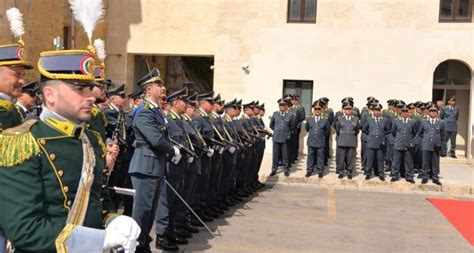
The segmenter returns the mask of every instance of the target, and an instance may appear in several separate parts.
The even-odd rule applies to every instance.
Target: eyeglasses
[[[430,109],[429,112],[437,112],[437,110],[435,109]]]
[[[321,110],[321,108],[314,108],[314,110]]]

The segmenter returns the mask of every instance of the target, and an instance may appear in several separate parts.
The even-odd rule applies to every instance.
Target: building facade
[[[312,100],[324,96],[330,98],[330,106],[338,111],[342,97],[353,96],[357,106],[363,107],[368,96],[374,96],[382,102],[394,97],[408,102],[427,101],[452,94],[456,95],[461,110],[457,143],[460,154],[472,158],[474,140],[472,136],[474,117],[472,70],[474,66],[474,25],[472,21],[472,0],[465,0],[254,0],[250,1],[230,0],[169,1],[149,0],[136,1],[116,0],[109,6],[107,39],[109,55],[107,60],[108,72],[111,78],[131,84],[135,81],[133,56],[138,55],[175,56],[208,56],[214,59],[214,89],[226,98],[240,97],[247,101],[257,99],[266,103],[269,113],[277,109],[276,100],[286,92],[296,92],[302,94],[304,106],[308,107]]]

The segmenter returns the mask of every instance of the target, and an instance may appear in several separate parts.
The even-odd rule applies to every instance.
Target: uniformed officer
[[[385,162],[385,171],[387,171],[391,172],[393,160],[394,140],[395,140],[394,136],[393,136],[390,131],[390,134],[386,135],[386,141]],[[388,106],[388,109],[383,111],[383,117],[385,117],[389,122],[390,120],[390,126],[394,125],[393,124],[393,120],[397,118],[397,115],[395,105],[399,102],[395,99],[389,99],[387,102]]]
[[[34,82],[26,85],[22,87],[22,92],[20,96],[16,99],[16,103],[15,104],[17,108],[18,111],[20,111],[23,120],[29,118],[33,118],[33,116],[29,116],[32,111],[31,111],[36,105],[36,94],[39,90],[39,87],[38,82]]]
[[[20,112],[17,107],[15,107],[13,100],[21,96],[21,89],[26,84],[25,75],[25,70],[33,68],[26,63],[24,56],[24,48],[25,44],[21,38],[24,32],[22,28],[19,34],[14,32],[15,36],[20,38],[17,44],[0,45],[0,130],[19,125],[22,121],[22,117]],[[22,24],[21,15],[17,8],[12,8],[7,11],[7,15],[19,16],[20,22]]]
[[[253,187],[258,189],[262,188],[266,185],[258,180],[259,176],[259,173],[263,159],[266,142],[264,138],[265,134],[269,139],[272,134],[266,129],[265,124],[263,120],[261,115],[261,111],[264,110],[264,103],[261,104],[257,101],[254,106],[253,111],[254,109],[254,115],[252,119],[253,124],[259,133],[262,137],[260,141],[258,142],[256,150],[256,160],[255,169],[252,180],[253,182]]]
[[[125,94],[124,90],[125,84],[123,84],[106,92],[110,102],[108,108],[103,111],[107,119],[106,132],[106,143],[113,143],[119,146],[120,151],[117,157],[113,171],[109,176],[109,187],[125,187],[124,184],[128,174],[129,161],[127,161],[127,127],[125,124],[125,114],[123,110],[123,107],[125,103]],[[111,191],[111,198],[118,210],[121,200],[123,202],[126,214],[130,215],[132,206],[129,199],[122,195],[118,195]]]
[[[335,118],[334,112],[332,108],[329,108],[329,101],[330,101],[327,97],[323,97],[319,99],[319,100],[323,102],[324,107],[323,109],[323,113],[327,116],[330,126],[333,126]],[[328,161],[331,157],[332,150],[331,129],[330,129],[329,133],[327,133],[325,141],[324,161],[324,165],[327,166],[328,165]]]
[[[305,177],[309,177],[314,170],[315,164],[318,173],[318,177],[322,178],[324,174],[324,164],[326,139],[331,127],[327,115],[323,113],[324,104],[321,100],[317,100],[312,103],[313,111],[313,115],[306,117],[306,131],[308,132],[307,147],[308,145],[307,171]]]
[[[295,120],[296,128],[295,128],[292,140],[293,142],[292,146],[294,147],[292,151],[289,153],[293,153],[292,163],[298,159],[299,151],[299,137],[300,135],[302,122],[305,120],[306,115],[304,107],[301,106],[299,98],[299,95],[295,94],[294,94],[288,97],[290,98],[292,106],[291,107],[291,109],[295,115]]]
[[[366,153],[367,163],[365,169],[366,180],[369,180],[371,178],[372,172],[378,176],[381,181],[385,181],[384,170],[384,156],[383,151],[385,147],[386,143],[386,135],[391,134],[391,120],[382,116],[382,107],[380,103],[374,103],[372,110],[373,114],[368,117],[362,127],[362,131],[366,134],[366,142],[367,140]]]
[[[401,109],[401,115],[397,119],[393,121],[392,129],[391,130],[392,134],[395,138],[394,143],[394,153],[391,176],[392,176],[391,182],[399,181],[400,174],[405,177],[406,181],[411,183],[415,183],[413,179],[413,162],[412,153],[414,146],[413,139],[417,133],[417,121],[409,117],[409,108],[407,105],[403,105],[400,109]],[[402,174],[401,169],[402,163],[404,168],[404,174]]]
[[[418,133],[422,139],[421,147],[422,153],[422,184],[426,184],[431,172],[432,179],[434,184],[441,185],[441,183],[439,180],[440,162],[439,164],[442,141],[445,136],[445,128],[444,121],[438,118],[438,108],[433,104],[428,105],[429,118],[422,121],[419,129]]]
[[[239,149],[234,152],[226,152],[224,155],[224,168],[231,170],[231,177],[229,181],[229,185],[224,188],[227,194],[225,203],[231,206],[235,205],[238,202],[244,200],[236,194],[238,194],[238,191],[236,188],[236,183],[237,179],[244,178],[242,167],[238,167],[239,162],[238,161],[243,154],[243,151],[246,147],[243,140],[239,135],[235,126],[235,119],[240,113],[240,106],[237,101],[237,98],[224,104],[225,114],[223,118],[223,125],[226,131],[229,135],[229,139],[230,139],[236,143],[238,143]]]
[[[270,177],[276,175],[279,157],[281,156],[282,159],[284,172],[285,176],[289,176],[289,162],[288,143],[291,137],[291,129],[294,124],[295,120],[292,114],[288,113],[288,102],[282,98],[277,101],[279,105],[279,111],[274,112],[271,118],[270,127],[273,131],[273,144],[272,167],[272,171]]]
[[[87,66],[93,66],[94,59],[89,51],[75,50],[42,52],[37,66],[41,75],[41,93],[44,99],[44,108],[39,119],[26,121],[21,126],[5,130],[1,138],[0,152],[2,159],[0,167],[0,201],[2,205],[0,212],[0,221],[7,237],[11,240],[16,252],[99,252],[120,245],[128,251],[134,251],[140,228],[133,219],[115,214],[108,195],[108,191],[103,183],[102,171],[105,167],[105,145],[99,133],[89,129],[85,123],[90,119],[92,105],[95,100],[91,92],[94,79],[92,72]]]
[[[447,101],[447,105],[441,111],[440,117],[443,121],[445,125],[446,135],[443,141],[442,152],[442,156],[446,156],[448,150],[447,145],[449,139],[451,144],[449,152],[452,158],[457,158],[455,153],[456,149],[457,124],[459,116],[459,108],[455,106],[456,102],[455,95],[449,97]]]
[[[185,177],[185,188],[183,197],[186,201],[194,210],[198,210],[200,202],[196,196],[197,194],[197,190],[198,178],[201,173],[201,158],[207,151],[207,144],[200,134],[193,122],[192,119],[196,110],[197,105],[196,100],[197,93],[193,93],[188,96],[187,99],[189,103],[186,108],[186,112],[181,115],[183,120],[185,130],[190,139],[195,152],[197,156],[188,166]],[[179,208],[177,222],[178,234],[181,232],[196,233],[200,231],[192,226],[203,226],[197,219],[197,218],[190,214],[188,210],[184,205],[179,204]],[[200,217],[204,222],[208,221],[204,217]]]
[[[335,126],[337,136],[336,137],[337,142],[336,165],[336,173],[339,174],[338,178],[341,179],[343,178],[346,170],[347,170],[347,178],[352,180],[352,175],[354,170],[355,158],[355,150],[357,146],[357,136],[360,129],[360,125],[358,117],[354,115],[353,105],[350,99],[346,99],[343,104],[344,115],[339,117],[336,121]]]
[[[197,95],[196,99],[198,103],[198,107],[197,112],[193,119],[194,124],[207,144],[208,148],[206,155],[201,157],[201,174],[198,185],[198,197],[200,200],[201,211],[206,216],[210,218],[209,221],[220,216],[215,212],[213,210],[212,199],[209,193],[210,189],[210,183],[212,170],[212,157],[214,154],[214,149],[220,150],[222,148],[215,141],[214,129],[213,131],[211,120],[208,115],[213,111],[214,97],[214,91],[207,92]],[[201,212],[199,216],[202,216]]]
[[[188,91],[186,87],[169,95],[166,100],[170,107],[167,117],[168,125],[169,137],[172,143],[181,146],[180,151],[184,157],[177,163],[169,163],[166,170],[166,179],[171,186],[166,184],[161,191],[156,216],[156,220],[157,248],[164,250],[173,251],[179,250],[178,244],[186,244],[189,242],[183,237],[178,235],[175,231],[176,227],[175,223],[178,209],[179,199],[170,187],[173,187],[181,196],[185,190],[184,181],[185,172],[188,164],[193,162],[193,154],[186,153],[186,150],[190,151],[190,145],[188,141],[188,137],[184,128],[184,123],[180,115],[186,111]]]
[[[179,162],[181,155],[179,149],[171,144],[168,136],[167,121],[159,105],[160,98],[163,94],[164,83],[160,77],[157,69],[153,69],[146,75],[139,80],[137,84],[144,89],[145,96],[144,105],[138,108],[133,121],[133,128],[135,139],[135,150],[130,164],[129,171],[133,187],[136,191],[133,203],[132,217],[136,220],[142,230],[138,239],[139,245],[136,252],[150,252],[149,244],[151,240],[149,233],[152,227],[156,210],[163,178],[166,171],[166,163],[168,158]],[[163,246],[166,241],[161,243]]]

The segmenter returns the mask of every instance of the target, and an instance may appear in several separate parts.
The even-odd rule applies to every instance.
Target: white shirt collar
[[[27,112],[29,110],[18,101],[16,103],[17,107],[18,106],[25,112]]]

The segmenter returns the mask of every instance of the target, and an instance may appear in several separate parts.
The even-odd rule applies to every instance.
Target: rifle
[[[119,140],[118,136],[119,134],[120,129],[120,125],[123,125],[124,118],[124,114],[120,112],[117,118],[116,123],[114,130],[112,134],[112,143],[116,145],[118,144]],[[109,181],[112,171],[108,170],[107,169],[106,176],[106,185],[110,184],[109,183]],[[125,129],[121,129],[124,131],[125,131]]]
[[[175,140],[171,138],[170,139],[171,143],[176,146],[180,149],[182,150],[189,155],[196,158],[196,159],[199,158],[195,153],[181,144]]]
[[[210,137],[203,136],[203,137],[205,140],[210,142],[216,145],[219,145],[223,147],[227,146],[224,144],[226,143],[224,143],[213,138],[208,138]]]

